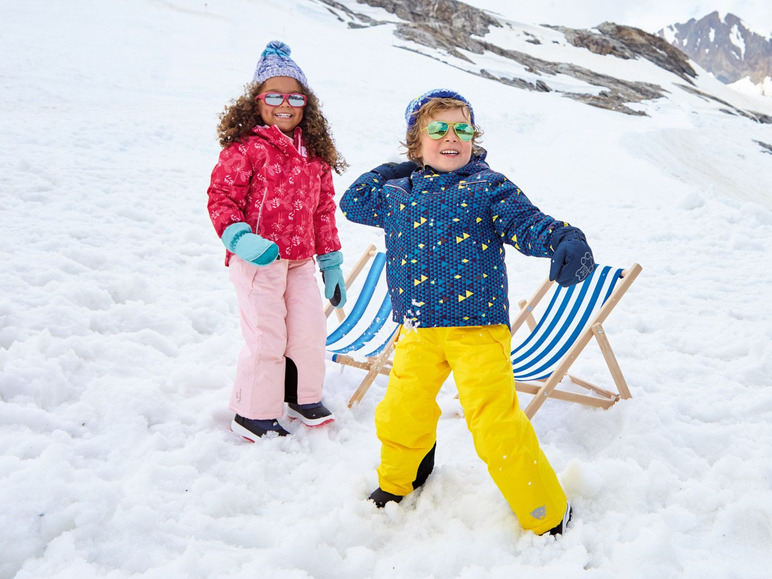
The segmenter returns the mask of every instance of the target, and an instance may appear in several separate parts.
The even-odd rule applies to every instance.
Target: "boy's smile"
[[[287,136],[292,137],[294,130],[302,120],[304,108],[291,107],[286,100],[279,106],[273,107],[268,105],[261,101],[257,102],[258,110],[264,123],[268,125],[275,125]],[[284,94],[299,93],[303,92],[301,85],[298,81],[290,77],[277,76],[268,79],[261,89],[262,93],[267,93],[272,92]]]
[[[423,126],[420,138],[420,154],[424,164],[430,166],[440,172],[448,172],[456,170],[464,166],[470,161],[473,148],[472,141],[465,142],[458,138],[452,126],[450,126],[447,133],[439,139],[432,139]],[[457,108],[440,112],[426,120],[426,126],[433,121],[442,121],[450,124],[457,123],[472,123],[465,109]]]

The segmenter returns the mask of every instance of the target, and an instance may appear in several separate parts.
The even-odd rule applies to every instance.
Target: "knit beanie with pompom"
[[[296,79],[302,85],[307,87],[308,85],[305,75],[295,62],[290,58],[291,50],[289,46],[283,42],[274,40],[269,42],[259,58],[254,75],[253,82],[260,83],[270,78],[278,76],[283,76]]]

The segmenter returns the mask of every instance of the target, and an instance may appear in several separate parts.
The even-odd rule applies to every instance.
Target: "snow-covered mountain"
[[[754,85],[762,85],[772,80],[772,35],[768,33],[759,33],[734,14],[715,11],[699,19],[691,19],[687,22],[674,24],[661,30],[656,33],[681,50],[720,81],[728,84],[747,79]]]
[[[351,0],[134,0],[130,2],[30,0],[4,3],[0,23],[0,116],[0,546],[0,578],[222,578],[625,577],[767,577],[772,549],[772,388],[772,318],[770,245],[772,225],[772,100],[730,90],[698,65],[670,57],[649,35],[611,24],[584,31],[519,23],[516,13],[480,14],[453,2],[366,4]],[[436,468],[423,488],[392,508],[377,512],[365,499],[376,486],[379,448],[372,417],[387,383],[379,376],[359,407],[345,406],[363,374],[328,365],[323,399],[338,417],[330,427],[309,430],[282,418],[292,436],[249,445],[230,434],[228,402],[241,339],[236,300],[206,208],[206,189],[219,152],[215,130],[222,107],[242,92],[267,41],[285,40],[318,95],[338,146],[352,167],[334,180],[338,195],[363,172],[387,160],[401,159],[406,103],[429,88],[454,87],[473,103],[491,166],[511,178],[544,212],[583,228],[599,262],[623,266],[639,261],[644,271],[604,325],[634,397],[604,411],[548,400],[532,424],[575,509],[570,531],[556,540],[524,533],[476,454],[450,379],[441,392]],[[506,251],[511,304],[530,296],[548,273],[548,262]],[[383,247],[382,232],[350,223],[337,214],[347,273],[370,242]],[[592,343],[574,367],[575,374],[601,386],[612,383],[601,352]]]
[[[694,69],[685,54],[660,37],[637,28],[606,22],[591,30],[552,26],[533,26],[513,21],[455,0],[436,2],[432,0],[362,0],[358,1],[316,0],[324,5],[350,27],[358,29],[386,25],[393,25],[396,45],[422,54],[478,76],[494,80],[506,85],[538,92],[551,92],[595,106],[634,115],[646,115],[648,106],[672,94],[686,92],[698,98],[714,100],[723,110],[765,123],[772,122],[767,105],[750,109],[730,91],[726,91]]]

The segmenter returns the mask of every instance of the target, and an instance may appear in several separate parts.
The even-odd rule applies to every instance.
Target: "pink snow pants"
[[[229,263],[229,276],[235,288],[240,311],[241,327],[245,342],[239,357],[230,408],[239,415],[252,419],[273,419],[281,417],[284,411],[285,356],[296,364],[298,376],[297,395],[299,404],[314,403],[321,400],[325,369],[326,322],[313,259],[299,260],[279,260],[267,266],[257,267],[233,255]]]

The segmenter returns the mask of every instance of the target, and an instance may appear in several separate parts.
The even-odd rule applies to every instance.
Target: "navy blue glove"
[[[387,181],[408,176],[419,166],[411,161],[407,161],[399,164],[392,162],[383,164],[371,170],[371,171],[380,175],[386,179]]]
[[[332,305],[337,308],[342,308],[346,302],[346,292],[345,283],[340,265],[343,263],[343,257],[340,251],[335,251],[330,253],[317,256],[317,262],[319,266],[325,286],[325,298],[329,300]]]
[[[567,226],[557,230],[551,235],[550,244],[554,249],[551,261],[549,279],[556,282],[562,286],[567,287],[583,281],[593,270],[595,266],[592,250],[587,243],[584,235],[578,228]]]
[[[240,222],[232,224],[225,229],[222,235],[221,240],[227,249],[242,259],[255,265],[260,266],[268,265],[274,261],[279,257],[279,250],[277,245],[273,242],[267,240],[253,233],[251,228],[247,223]]]

